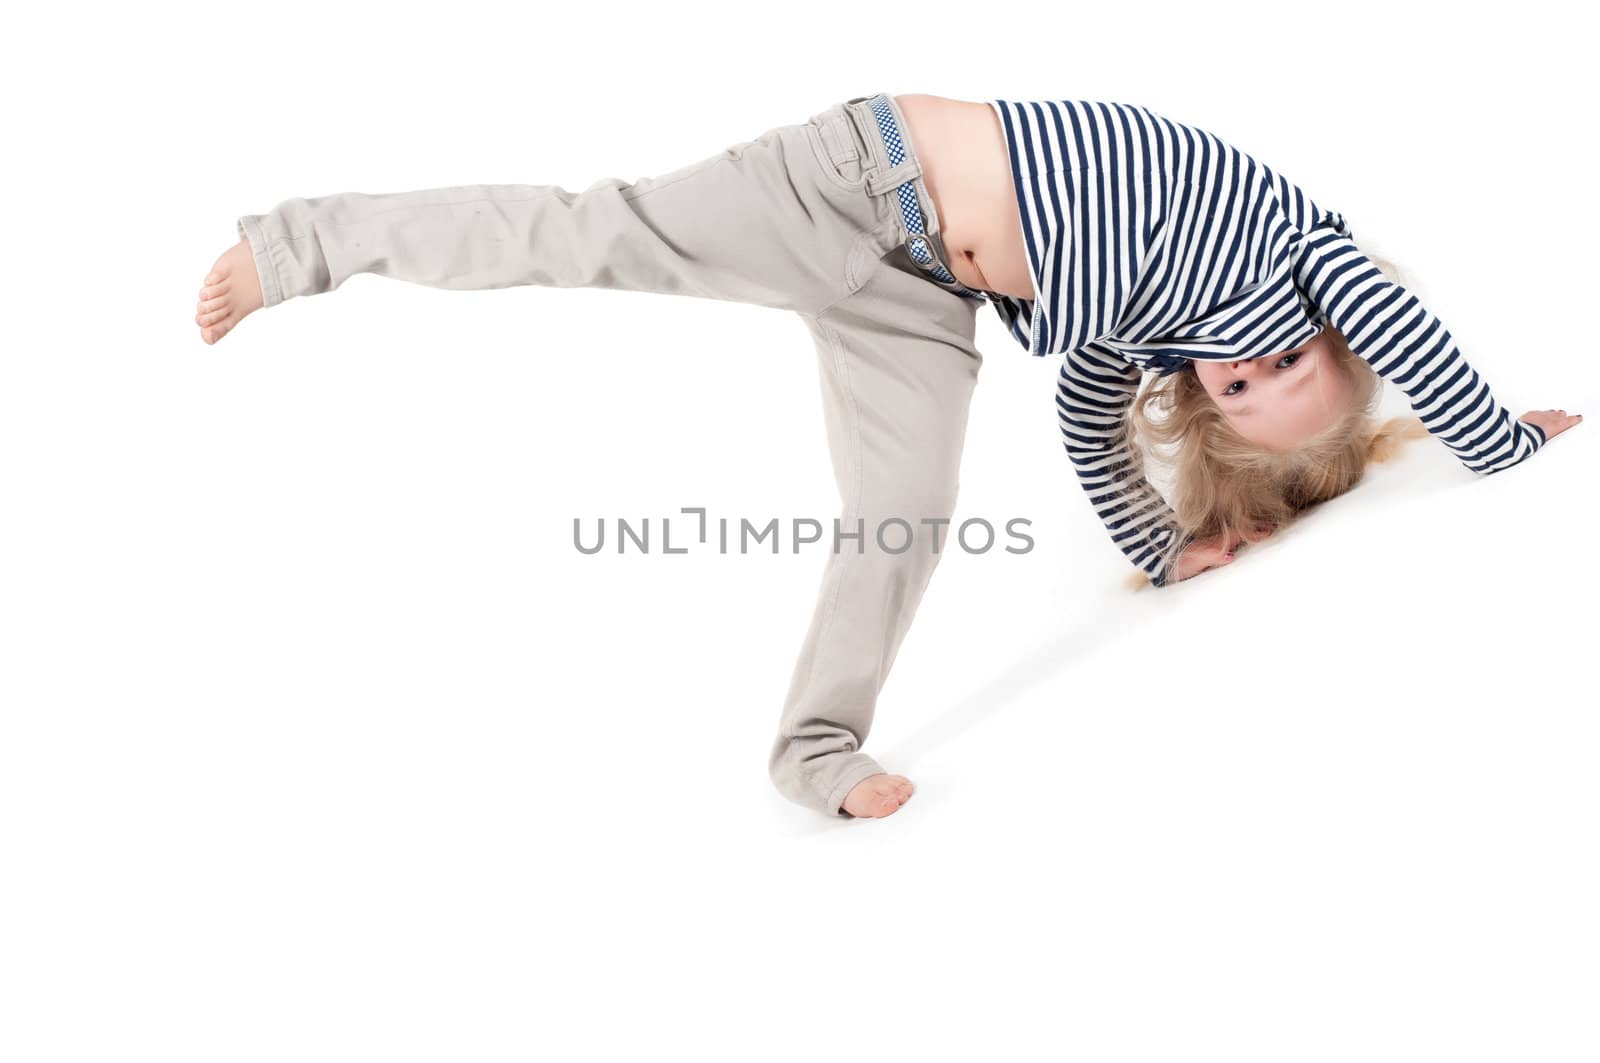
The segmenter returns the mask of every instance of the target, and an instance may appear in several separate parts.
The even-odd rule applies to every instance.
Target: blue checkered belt
[[[901,211],[907,233],[906,247],[913,261],[932,276],[958,294],[983,301],[987,296],[960,284],[940,260],[925,226],[923,213],[919,205],[914,175],[893,189]],[[905,161],[906,153],[897,122],[886,94],[880,93],[868,101],[879,127],[892,169]]]

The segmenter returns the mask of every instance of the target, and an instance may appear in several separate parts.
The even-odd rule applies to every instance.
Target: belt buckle
[[[908,253],[916,265],[925,272],[932,273],[944,267],[930,234],[924,231],[920,233],[908,234],[906,244]],[[925,244],[929,259],[926,263],[920,260],[911,245],[917,240],[921,240]]]

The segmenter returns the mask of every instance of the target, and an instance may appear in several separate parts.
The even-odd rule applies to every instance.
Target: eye
[[[1236,395],[1243,392],[1245,386],[1245,382],[1241,380],[1237,380],[1227,386],[1227,388],[1220,395],[1227,396]]]
[[[1282,357],[1276,364],[1275,368],[1284,369],[1290,368],[1298,361],[1301,356],[1301,352],[1293,352]]]

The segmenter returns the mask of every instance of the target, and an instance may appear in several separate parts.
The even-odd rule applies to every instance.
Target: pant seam
[[[854,390],[851,384],[843,343],[836,330],[813,315],[808,315],[832,354],[841,390],[846,400],[848,412],[848,435],[852,482],[843,493],[844,515],[859,511],[864,476],[859,411]],[[834,568],[838,576],[832,583],[825,613],[817,632],[816,642],[819,647],[824,644],[826,634],[832,627],[836,614],[840,589],[849,572],[844,561]],[[801,691],[808,691],[814,683],[820,654],[814,653]],[[796,770],[803,783],[809,784],[820,769],[809,770],[797,765]],[[836,551],[836,556],[847,557],[843,552]]]
[[[817,309],[806,314],[807,317],[817,318],[830,311],[858,293],[865,287],[866,279],[856,282],[854,263],[858,255],[862,256],[862,248],[877,241],[880,237],[878,230],[874,229],[859,235],[846,256],[845,275],[845,285],[847,290],[836,298]],[[868,277],[881,263],[884,252],[868,261]]]

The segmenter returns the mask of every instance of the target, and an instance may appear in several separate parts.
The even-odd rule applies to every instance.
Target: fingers
[[[1235,531],[1223,536],[1218,536],[1192,544],[1191,549],[1206,551],[1219,555],[1228,554],[1238,547],[1246,539],[1241,533]]]
[[[1186,549],[1179,561],[1179,579],[1186,579],[1205,571],[1231,563],[1235,558],[1235,554],[1229,549],[1197,542]]]
[[[1186,561],[1180,568],[1180,580],[1185,580],[1216,568],[1223,567],[1233,562],[1235,555],[1225,555],[1214,560],[1204,561],[1198,561],[1191,563]]]
[[[1211,569],[1229,564],[1236,560],[1236,550],[1241,545],[1258,543],[1278,530],[1278,525],[1273,523],[1253,524],[1247,531],[1230,533],[1192,542],[1184,551],[1179,560],[1177,574],[1179,581]]]
[[[1233,549],[1239,544],[1236,538],[1230,545],[1215,545],[1199,543],[1193,544],[1185,551],[1185,557],[1193,557],[1196,562],[1203,563],[1216,563],[1233,557]]]
[[[1530,411],[1520,419],[1537,426],[1544,434],[1547,440],[1582,422],[1582,414],[1569,415],[1564,409]]]
[[[1263,524],[1254,526],[1251,531],[1243,536],[1244,541],[1252,544],[1260,541],[1271,535],[1278,527],[1274,524]]]

